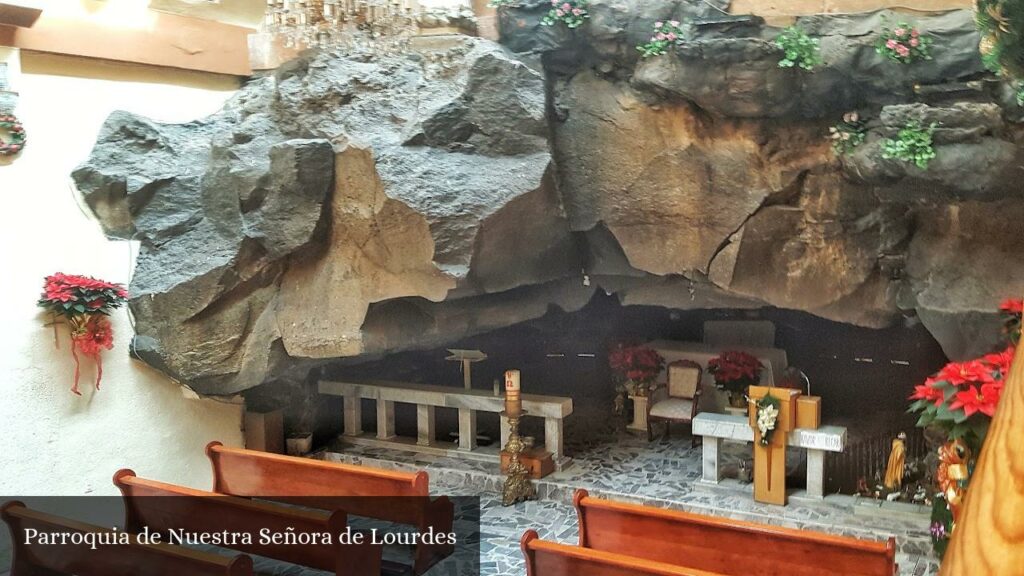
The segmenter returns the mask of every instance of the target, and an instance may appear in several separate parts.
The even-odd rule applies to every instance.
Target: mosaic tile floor
[[[717,486],[700,483],[700,448],[691,448],[690,438],[656,439],[654,443],[630,435],[618,434],[611,441],[594,442],[570,452],[574,459],[573,465],[538,482],[539,501],[501,508],[498,496],[503,478],[495,473],[493,464],[397,450],[347,445],[341,440],[319,456],[327,459],[399,469],[427,469],[431,476],[431,491],[437,494],[482,496],[482,554],[481,575],[498,576],[525,574],[517,542],[527,528],[537,529],[541,537],[572,544],[576,542],[576,521],[570,501],[575,488],[587,488],[593,495],[738,519],[876,540],[896,535],[901,576],[937,574],[938,565],[930,551],[927,514],[912,506],[882,509],[876,502],[840,495],[829,496],[823,501],[804,498],[795,492],[786,508],[753,502],[751,487],[730,479]],[[732,445],[728,450],[735,462],[750,450],[742,445]],[[442,564],[436,568],[438,574],[455,574]]]

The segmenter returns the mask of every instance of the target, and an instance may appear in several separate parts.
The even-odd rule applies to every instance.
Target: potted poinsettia
[[[956,524],[960,507],[991,422],[1002,396],[1020,334],[1021,317],[1024,306],[1022,300],[1007,300],[1000,307],[1007,343],[1005,349],[969,361],[949,363],[922,384],[915,387],[909,412],[920,414],[917,426],[935,428],[945,433],[948,442],[939,449],[939,465],[936,475],[939,491],[932,514],[931,534],[934,548],[939,555],[943,554]]]
[[[748,353],[740,351],[727,351],[708,361],[708,371],[713,375],[717,389],[728,392],[730,405],[739,408],[746,407],[746,391],[748,387],[759,383],[764,366],[757,358]]]
[[[111,311],[123,305],[129,295],[122,285],[108,282],[85,276],[57,273],[45,278],[43,292],[37,304],[50,311],[55,317],[63,319],[70,328],[71,342],[71,352],[75,363],[74,382],[71,391],[81,396],[79,389],[80,363],[79,355],[95,359],[97,370],[95,386],[99,390],[102,377],[102,364],[101,351],[113,348],[113,330],[108,317]]]
[[[619,343],[609,354],[609,364],[615,376],[626,389],[631,396],[646,397],[652,385],[664,366],[665,361],[654,349],[644,346],[627,346]]]

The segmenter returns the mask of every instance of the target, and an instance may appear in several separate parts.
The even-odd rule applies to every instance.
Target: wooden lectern
[[[790,432],[796,428],[797,402],[800,391],[786,388],[757,386],[750,386],[748,394],[751,400],[748,407],[749,421],[754,431],[754,496],[756,501],[780,505],[786,505],[785,467],[787,438]],[[761,435],[756,424],[757,415],[756,402],[769,394],[779,401],[779,416],[769,446],[761,445]]]

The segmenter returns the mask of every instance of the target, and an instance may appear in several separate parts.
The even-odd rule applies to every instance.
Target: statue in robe
[[[902,432],[893,440],[884,479],[884,485],[887,490],[894,491],[899,490],[902,486],[905,467],[905,449],[906,434]]]

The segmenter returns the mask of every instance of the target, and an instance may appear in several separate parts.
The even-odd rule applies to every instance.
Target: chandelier
[[[410,38],[418,32],[417,0],[267,0],[265,23],[266,31],[281,38],[287,48],[332,48],[339,47],[358,52],[365,51],[376,53],[397,51],[405,48]]]

